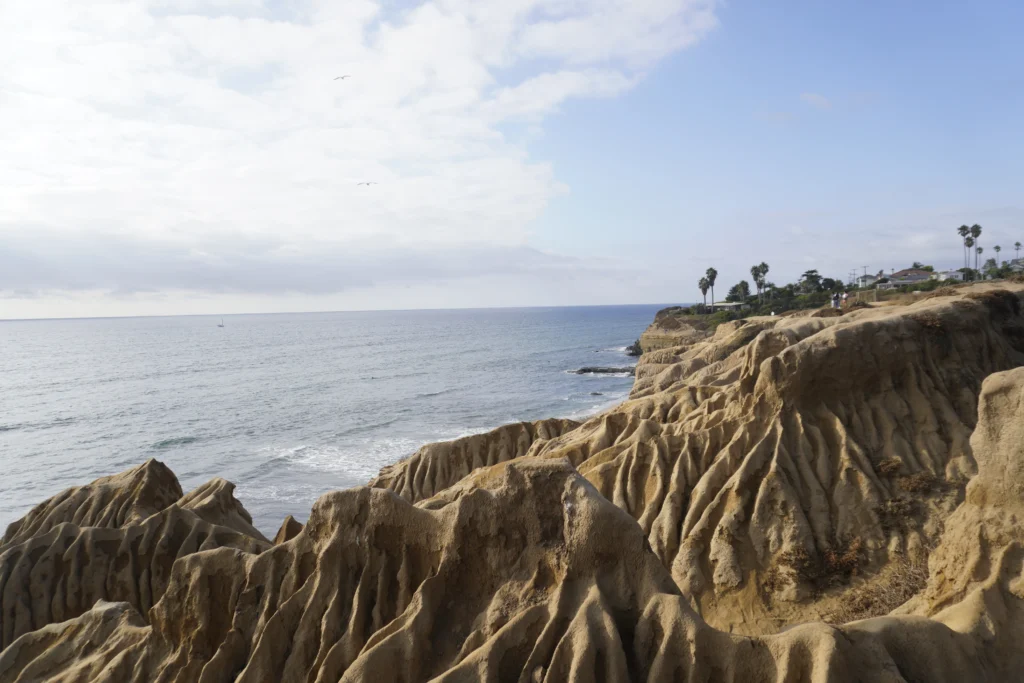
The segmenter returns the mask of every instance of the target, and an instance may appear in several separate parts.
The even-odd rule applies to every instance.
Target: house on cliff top
[[[883,290],[892,289],[917,284],[928,281],[932,278],[933,272],[928,270],[910,268],[895,272],[889,276],[888,282],[878,284],[876,289]]]

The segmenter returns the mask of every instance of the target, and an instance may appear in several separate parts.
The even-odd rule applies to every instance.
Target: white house
[[[867,275],[861,275],[856,278],[857,287],[862,288],[869,287],[877,282],[880,278],[878,276],[869,274]]]
[[[962,272],[955,270],[946,270],[933,273],[931,277],[932,280],[937,280],[941,281],[952,280],[963,281],[964,277]]]

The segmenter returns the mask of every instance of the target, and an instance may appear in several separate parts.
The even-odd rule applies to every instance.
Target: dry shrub
[[[862,553],[863,543],[860,537],[856,537],[844,545],[836,545],[826,550],[819,556],[812,553],[801,547],[783,553],[779,559],[779,564],[789,569],[799,581],[810,585],[820,590],[847,582],[851,576],[856,575],[863,559]]]
[[[936,477],[928,472],[920,472],[909,476],[902,477],[898,480],[898,484],[901,489],[909,493],[917,493],[924,494],[931,493],[938,489],[940,485]]]
[[[943,297],[954,296],[958,294],[956,288],[949,286],[943,286],[923,296],[921,300]]]
[[[843,596],[841,604],[826,617],[826,621],[835,624],[843,624],[853,621],[886,615],[914,596],[926,585],[928,577],[927,562],[922,558],[911,560],[901,555],[897,560],[892,562],[882,576],[872,583],[856,587]]]
[[[847,311],[871,308],[870,304],[864,301],[857,300],[850,303],[846,306]]]
[[[843,315],[843,311],[839,309],[829,308],[823,308],[814,312],[810,317],[815,318],[826,318],[839,317]]]
[[[943,321],[939,316],[931,312],[924,312],[909,316],[916,322],[928,331],[934,334],[944,334],[946,331]]]
[[[769,599],[783,584],[783,578],[778,566],[773,565],[764,573],[761,585],[764,596]]]
[[[863,545],[861,538],[856,536],[845,548],[838,550],[830,547],[824,554],[824,571],[828,577],[839,577],[846,578],[856,573],[861,561],[861,552]]]
[[[881,461],[875,465],[875,471],[880,476],[887,477],[897,474],[902,467],[902,460],[897,457],[890,457]]]
[[[994,290],[992,291],[971,293],[966,295],[966,299],[976,300],[986,305],[993,314],[1002,318],[1006,318],[1020,314],[1021,310],[1021,302],[1017,295],[1007,290]]]
[[[1024,283],[1024,273],[1019,274],[1013,274],[1006,278],[1007,281],[1011,283],[1018,283],[1016,284]]]
[[[909,526],[908,522],[915,516],[918,510],[917,502],[905,496],[901,496],[897,498],[885,501],[878,511],[881,528],[887,534],[894,530],[906,530]]]

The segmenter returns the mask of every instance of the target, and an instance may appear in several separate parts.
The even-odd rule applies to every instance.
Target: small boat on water
[[[223,328],[224,327],[223,318],[222,318],[220,323],[218,325],[219,328]]]

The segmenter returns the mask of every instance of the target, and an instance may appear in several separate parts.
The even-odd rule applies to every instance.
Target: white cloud
[[[826,97],[822,95],[813,93],[804,93],[800,95],[800,99],[811,106],[821,110],[830,110],[832,107],[832,102]]]
[[[267,242],[307,249],[371,239],[387,245],[525,245],[530,224],[563,188],[549,164],[529,158],[522,147],[503,136],[502,122],[525,119],[534,127],[569,98],[615,97],[632,87],[656,61],[700,39],[715,26],[714,0],[434,0],[394,12],[391,4],[366,0],[299,0],[285,4],[269,0],[9,0],[0,4],[0,149],[4,150],[0,173],[0,235],[83,235],[114,248],[122,237],[184,247],[214,244],[227,259],[234,243]]]

